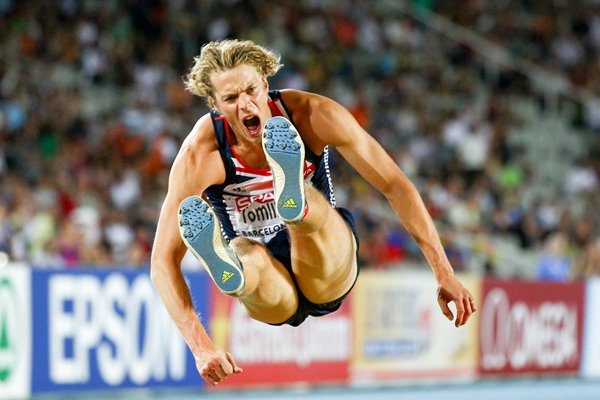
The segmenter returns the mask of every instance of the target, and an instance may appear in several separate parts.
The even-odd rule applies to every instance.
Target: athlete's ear
[[[269,88],[269,86],[268,81],[266,76],[264,76],[262,77],[263,83],[265,90],[268,90]]]
[[[217,111],[219,111],[217,106],[216,101],[214,98],[215,97],[210,96],[209,99],[210,106]]]

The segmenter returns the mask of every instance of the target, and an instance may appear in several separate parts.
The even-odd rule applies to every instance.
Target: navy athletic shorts
[[[283,230],[278,233],[266,246],[275,258],[283,264],[290,274],[297,291],[299,302],[297,312],[287,320],[281,323],[270,325],[281,325],[288,324],[292,326],[298,326],[309,316],[317,317],[326,315],[339,309],[344,299],[353,288],[355,281],[349,291],[339,298],[331,302],[320,304],[314,304],[307,299],[301,291],[296,281],[291,264],[291,255],[289,238],[287,230]],[[355,238],[357,246],[357,258],[358,256],[358,247],[359,243],[353,216],[349,211],[343,208],[336,208],[337,211],[351,229]],[[357,278],[360,268],[357,264]]]

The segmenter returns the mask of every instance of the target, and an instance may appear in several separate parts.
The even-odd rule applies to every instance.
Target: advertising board
[[[29,398],[31,387],[31,299],[30,280],[31,272],[27,267],[9,266],[0,269],[0,399],[22,399]]]
[[[476,373],[477,351],[477,313],[472,318],[468,324],[457,329],[440,311],[436,295],[437,285],[430,271],[382,271],[372,270],[363,272],[355,288],[353,313],[355,324],[353,371],[352,378],[358,382],[363,381],[437,379],[453,378],[472,379]],[[461,280],[478,300],[480,281],[473,277],[461,276]]]
[[[583,377],[592,378],[600,378],[600,311],[600,278],[596,277],[588,280],[586,286],[586,292],[584,330],[584,337],[582,353],[582,365],[581,369]]]
[[[218,292],[213,288],[212,308],[210,327],[211,335],[217,345],[231,353],[239,366],[243,369],[243,373],[230,376],[226,381],[218,386],[219,389],[252,386],[278,386],[304,382],[313,384],[328,383],[346,383],[348,376],[351,353],[352,323],[350,313],[350,298],[347,298],[341,308],[336,312],[323,317],[315,318],[310,317],[298,327],[292,327],[288,325],[273,326],[253,320],[247,314],[243,306],[237,301]]]
[[[480,313],[480,373],[498,375],[561,373],[575,373],[579,371],[580,360],[584,298],[584,284],[523,281],[506,281],[485,279],[483,287],[483,298]]]
[[[199,386],[201,380],[197,373],[193,359],[179,332],[167,313],[153,288],[148,271],[118,270],[104,270],[52,271],[33,270],[33,383],[33,392],[78,391],[121,388],[177,386]],[[206,293],[206,275],[197,273],[187,275],[188,282],[194,292]],[[199,302],[198,312],[208,317],[208,295]]]

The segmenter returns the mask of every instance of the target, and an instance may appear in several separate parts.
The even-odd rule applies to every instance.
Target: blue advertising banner
[[[178,330],[170,318],[153,287],[148,270],[95,270],[86,269],[75,271],[53,271],[33,270],[32,281],[33,356],[32,371],[32,392],[80,391],[123,388],[150,387],[201,386],[202,380],[197,373],[193,358]],[[208,321],[209,299],[206,274],[189,273],[186,278],[196,301],[196,309],[203,317],[203,322]]]

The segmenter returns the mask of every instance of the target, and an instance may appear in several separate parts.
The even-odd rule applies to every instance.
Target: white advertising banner
[[[598,311],[600,308],[600,278],[594,278],[587,281],[585,305],[584,331],[582,355],[582,375],[586,377],[600,378],[600,314]]]
[[[360,382],[406,379],[413,381],[417,379],[473,379],[476,373],[478,314],[474,315],[467,325],[457,329],[454,324],[444,317],[438,306],[436,292],[437,286],[433,276],[427,271],[367,271],[362,272],[354,291],[353,303],[355,327],[354,343],[353,378]],[[480,280],[462,275],[461,280],[472,292],[476,299],[479,299]]]
[[[8,265],[9,266],[0,269],[0,399],[25,399],[30,397],[31,387],[31,276],[29,268]]]

